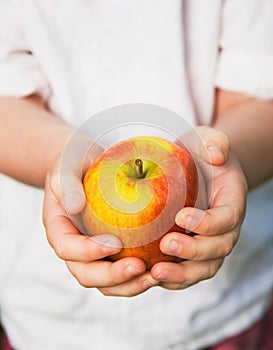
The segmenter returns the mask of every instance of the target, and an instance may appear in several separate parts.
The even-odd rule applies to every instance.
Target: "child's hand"
[[[81,285],[87,287],[97,287],[104,295],[121,296],[133,296],[143,292],[151,287],[159,284],[166,288],[172,289],[183,288],[214,275],[221,265],[224,257],[230,252],[238,237],[240,225],[243,217],[245,202],[245,182],[239,166],[230,156],[226,163],[229,144],[223,134],[217,132],[210,128],[198,128],[205,144],[217,145],[223,152],[210,151],[212,163],[219,165],[214,167],[213,189],[211,202],[212,206],[206,213],[205,218],[195,231],[201,235],[191,237],[178,233],[170,233],[162,239],[161,249],[169,254],[180,256],[189,260],[180,264],[164,263],[157,263],[149,273],[142,260],[135,258],[125,258],[113,263],[101,259],[117,252],[121,249],[121,243],[117,237],[107,234],[90,238],[81,234],[79,229],[75,227],[67,214],[77,214],[83,209],[85,202],[81,178],[77,170],[78,167],[75,154],[75,162],[71,161],[69,167],[62,175],[62,190],[60,186],[59,160],[48,175],[46,183],[44,207],[44,219],[48,240],[58,256],[65,261],[68,268]],[[174,253],[166,250],[168,243],[175,237],[183,244],[183,251]],[[195,142],[191,147],[201,160],[209,163],[207,156]],[[167,279],[162,279],[164,272],[168,272]],[[181,211],[187,213],[191,212],[190,208]],[[219,220],[219,216],[224,215],[224,221]],[[235,198],[238,205],[235,209],[234,202]],[[182,222],[178,218],[177,223],[182,226]],[[218,248],[220,249],[217,256],[214,255]],[[95,157],[90,156],[90,163]],[[237,216],[232,218],[233,213]]]
[[[184,289],[200,281],[213,277],[222,265],[225,257],[230,254],[238,239],[242,222],[245,214],[245,201],[247,190],[246,180],[236,157],[229,149],[229,144],[225,135],[211,128],[205,127],[197,128],[206,145],[215,144],[219,149],[213,147],[209,151],[212,168],[212,182],[210,185],[210,206],[208,210],[204,211],[191,208],[184,208],[177,214],[176,222],[180,227],[187,228],[194,231],[197,235],[192,237],[187,235],[175,232],[167,235],[162,239],[160,247],[163,252],[172,255],[188,260],[179,264],[169,263],[159,263],[154,266],[151,271],[151,275],[160,282],[161,286],[168,289]],[[200,162],[203,172],[206,174],[209,160],[198,143],[190,145],[191,149],[196,156],[200,158]]]
[[[80,222],[75,226],[70,219],[73,214],[73,223],[77,218],[77,214],[85,207],[85,196],[83,191],[81,175],[77,169],[79,169],[78,159],[81,159],[78,153],[79,147],[75,147],[75,152],[70,153],[69,162],[69,166],[63,169],[60,177],[60,166],[62,158],[58,159],[47,176],[45,189],[44,208],[43,217],[48,241],[54,250],[58,257],[65,261],[68,268],[72,274],[81,285],[85,287],[97,287],[104,295],[128,296],[132,296],[143,292],[157,283],[146,270],[145,264],[142,260],[135,258],[125,258],[113,263],[108,261],[102,261],[101,259],[118,252],[122,245],[120,240],[112,235],[106,234],[90,238],[80,233]],[[89,166],[102,150],[101,149],[96,155],[88,157],[90,163],[85,165]]]

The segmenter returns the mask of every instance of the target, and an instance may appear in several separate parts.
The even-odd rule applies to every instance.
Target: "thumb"
[[[68,214],[76,214],[82,211],[86,203],[85,195],[81,179],[77,174],[70,170],[64,170],[60,171],[60,165],[56,165],[49,176],[49,186],[51,190],[60,204],[65,208]]]
[[[80,212],[84,208],[86,201],[86,200],[82,184],[82,181],[75,174],[71,173],[63,173],[62,176],[62,185],[63,205],[66,210],[69,214],[76,214]]]
[[[53,165],[49,173],[49,186],[58,201],[64,208],[69,215],[77,214],[82,211],[86,203],[86,199],[82,182],[82,175],[89,167],[99,155],[103,152],[103,148],[98,143],[94,143],[91,139],[75,131],[68,143]]]
[[[214,165],[223,165],[227,161],[230,145],[228,137],[222,132],[211,127],[205,126],[199,126],[185,135],[183,135],[182,142],[188,147],[191,152],[199,157],[204,161],[209,164]]]

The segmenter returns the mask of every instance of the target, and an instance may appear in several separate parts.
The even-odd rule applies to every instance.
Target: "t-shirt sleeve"
[[[4,96],[21,97],[29,95],[33,93],[39,93],[44,99],[49,94],[49,87],[37,60],[31,49],[27,44],[23,29],[20,25],[11,1],[0,0],[0,4],[1,8],[0,13],[0,95]]]
[[[218,63],[216,71],[216,86],[222,89],[239,92],[264,99],[273,99],[273,0],[225,0],[223,6],[221,36],[220,34],[220,50]]]

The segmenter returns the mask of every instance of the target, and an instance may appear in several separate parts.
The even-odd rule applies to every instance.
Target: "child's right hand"
[[[82,180],[78,170],[77,152],[75,150],[75,154],[71,154],[69,158],[69,166],[62,170],[60,174],[62,156],[58,158],[47,176],[45,188],[45,193],[43,213],[43,219],[48,241],[58,257],[65,261],[68,268],[72,274],[81,285],[88,288],[97,287],[104,295],[110,295],[109,290],[111,290],[111,295],[122,296],[132,296],[140,293],[146,290],[152,286],[158,284],[146,270],[145,264],[142,260],[135,258],[125,258],[113,263],[108,261],[100,260],[121,250],[122,244],[118,238],[109,234],[105,234],[91,238],[82,234],[78,228],[71,221],[70,217],[81,212],[85,205],[85,197],[82,185]],[[87,167],[89,166],[103,150],[97,150],[97,154],[89,155]]]

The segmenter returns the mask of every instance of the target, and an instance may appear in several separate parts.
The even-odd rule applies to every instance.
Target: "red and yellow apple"
[[[195,206],[198,190],[198,176],[194,160],[185,147],[160,138],[148,136],[141,136],[124,140],[105,151],[91,166],[85,174],[83,182],[87,203],[82,215],[82,220],[88,234],[92,236],[105,233],[109,233],[118,236],[124,245],[120,252],[109,257],[113,261],[125,257],[137,257],[143,259],[149,269],[156,263],[162,261],[182,261],[179,258],[161,253],[159,246],[160,241],[166,233],[176,231],[185,233],[186,232],[175,224],[175,217],[178,211],[187,206]]]

